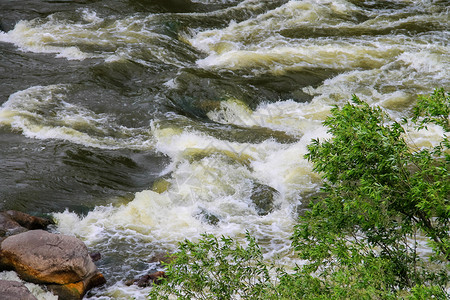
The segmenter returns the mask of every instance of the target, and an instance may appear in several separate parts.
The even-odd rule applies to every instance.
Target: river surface
[[[144,299],[149,290],[125,285],[124,280],[144,274],[156,266],[150,261],[155,254],[174,250],[178,242],[186,238],[196,241],[205,232],[242,239],[247,231],[256,236],[268,259],[276,258],[281,264],[292,265],[294,260],[290,248],[292,228],[308,200],[320,188],[321,180],[303,156],[312,138],[327,138],[327,131],[321,124],[333,106],[345,104],[354,93],[372,105],[382,106],[393,118],[409,117],[418,94],[429,94],[438,86],[450,91],[450,40],[449,1],[413,0],[370,1],[344,0],[329,1],[245,0],[0,0],[0,210],[15,209],[38,215],[52,215],[57,221],[54,231],[78,236],[94,251],[100,251],[103,257],[98,266],[109,282],[105,286],[92,290],[86,297],[92,299]],[[411,134],[407,140],[415,147],[434,145],[443,134],[437,127]]]

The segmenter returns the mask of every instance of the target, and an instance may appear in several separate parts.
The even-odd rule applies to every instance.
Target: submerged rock
[[[47,285],[48,288],[58,295],[60,300],[68,299],[81,299],[86,291],[94,287],[105,283],[105,279],[94,264],[90,256],[87,248],[82,241],[74,237],[58,234],[49,233],[42,230],[31,230],[7,238],[1,243],[0,254],[0,268],[5,269],[11,269],[17,272],[22,279],[30,282]]]
[[[171,262],[175,259],[176,255],[165,252],[157,252],[149,259],[149,263],[158,263],[160,266],[162,263],[166,263],[167,264]]]
[[[219,217],[212,213],[202,208],[198,216],[203,221],[211,225],[212,225],[216,226],[219,222],[220,221]]]
[[[160,194],[163,193],[169,189],[171,184],[170,183],[166,178],[159,178],[153,183],[152,190],[153,191]]]
[[[278,195],[278,191],[270,186],[258,183],[255,182],[253,186],[252,192],[251,199],[256,208],[258,215],[266,215],[273,211],[274,207],[274,198]]]
[[[99,261],[101,258],[102,257],[100,252],[93,252],[95,253],[91,253],[89,254],[93,262]]]
[[[28,289],[22,282],[6,280],[0,280],[0,298],[7,300],[5,299],[32,300],[37,300],[37,299]]]
[[[163,279],[167,277],[164,271],[157,271],[152,273],[148,274],[142,276],[137,279],[134,279],[126,281],[125,284],[128,286],[135,284],[140,287],[145,287],[149,286],[153,284],[159,284]]]
[[[183,151],[182,155],[186,158],[191,162],[195,161],[199,161],[204,158],[214,155],[218,155],[228,159],[232,162],[238,163],[242,165],[249,166],[251,161],[254,159],[251,156],[241,152],[226,150],[222,149],[218,149],[211,146],[205,149],[201,148],[187,148]]]

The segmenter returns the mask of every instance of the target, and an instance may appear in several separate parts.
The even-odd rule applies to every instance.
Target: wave
[[[153,148],[153,140],[148,128],[130,128],[117,124],[112,116],[104,113],[96,113],[82,106],[69,103],[65,101],[71,89],[70,85],[35,86],[12,94],[9,98],[0,108],[0,125],[9,126],[13,129],[22,132],[25,136],[38,139],[55,139],[64,140],[83,145],[107,149],[118,149],[122,148],[148,150]]]

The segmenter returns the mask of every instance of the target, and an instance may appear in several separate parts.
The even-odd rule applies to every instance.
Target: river
[[[343,105],[355,94],[372,105],[380,106],[394,118],[409,117],[418,94],[429,94],[438,86],[450,91],[450,39],[449,2],[425,0],[315,0],[290,1],[284,0],[63,0],[0,0],[0,210],[14,209],[37,215],[50,215],[58,222],[53,231],[79,236],[93,251],[101,251],[103,258],[97,265],[107,279],[107,284],[90,292],[86,297],[92,299],[144,299],[149,290],[125,286],[124,279],[136,277],[155,267],[150,258],[159,253],[174,250],[178,242],[186,238],[196,241],[205,232],[242,239],[247,231],[256,236],[268,259],[275,258],[282,264],[293,265],[289,238],[299,213],[321,186],[320,177],[303,157],[312,138],[328,138],[322,123],[334,105]],[[416,132],[407,138],[417,147],[435,144],[443,133],[431,126],[429,131]]]

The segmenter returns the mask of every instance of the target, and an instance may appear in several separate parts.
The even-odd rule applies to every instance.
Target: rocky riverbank
[[[57,295],[59,300],[75,300],[82,299],[85,293],[92,288],[104,284],[106,281],[102,273],[100,273],[94,263],[94,258],[99,255],[91,255],[83,242],[76,237],[52,233],[45,230],[54,221],[47,219],[33,216],[17,211],[5,211],[0,213],[0,271],[14,270],[22,280],[40,285]],[[7,299],[36,299],[24,284],[16,281],[0,280],[0,295],[8,295]]]

